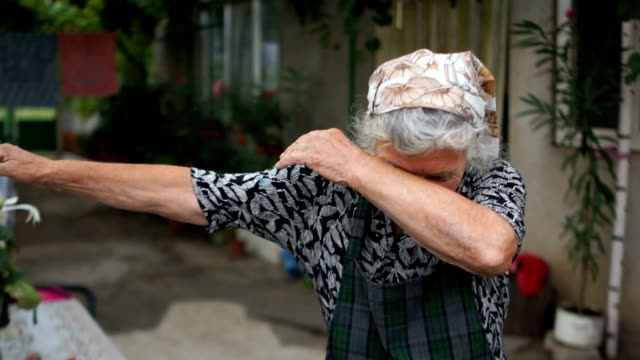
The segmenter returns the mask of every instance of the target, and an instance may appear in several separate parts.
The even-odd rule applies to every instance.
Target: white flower
[[[31,222],[35,223],[39,223],[41,220],[40,214],[38,210],[35,206],[28,204],[17,204],[18,199],[17,197],[13,197],[5,200],[0,211],[5,212],[19,210],[23,210],[28,211],[28,215],[26,221],[27,223]]]

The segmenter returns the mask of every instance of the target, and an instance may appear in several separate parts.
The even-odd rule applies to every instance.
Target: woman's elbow
[[[477,271],[478,275],[487,276],[494,276],[504,274],[510,267],[517,250],[517,242],[514,231],[511,229],[511,234],[504,236],[499,239],[496,239],[493,246],[487,246],[480,252],[478,262],[479,265]]]

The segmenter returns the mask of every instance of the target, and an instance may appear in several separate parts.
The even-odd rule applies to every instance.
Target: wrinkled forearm
[[[359,192],[387,215],[416,241],[436,255],[446,261],[479,275],[493,275],[505,273],[517,248],[515,232],[509,223],[492,210],[439,185],[394,167],[375,157],[371,157],[353,169],[349,185]]]
[[[110,206],[132,211],[151,213],[183,222],[205,225],[206,221],[200,210],[191,185],[190,169],[185,167],[162,165],[128,164],[105,163],[86,161],[62,160],[50,160],[42,168],[34,183],[52,189],[68,192],[93,199]]]

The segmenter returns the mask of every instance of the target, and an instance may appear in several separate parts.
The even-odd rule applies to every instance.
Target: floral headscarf
[[[438,54],[426,49],[421,49],[411,53],[388,61],[379,66],[370,77],[368,95],[368,113],[372,115],[381,114],[403,108],[423,107],[442,110],[458,115],[477,127],[486,122],[490,130],[490,136],[496,139],[497,146],[498,130],[496,117],[495,80],[492,74],[472,52],[448,53]]]

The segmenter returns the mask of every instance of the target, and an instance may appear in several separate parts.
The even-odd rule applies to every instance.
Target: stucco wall
[[[332,14],[331,29],[335,41],[341,45],[337,50],[324,48],[321,44],[318,36],[311,33],[312,26],[302,27],[292,8],[287,1],[281,0],[277,2],[279,22],[281,73],[291,68],[303,73],[308,79],[308,90],[300,95],[306,109],[286,129],[286,141],[291,142],[308,131],[335,127],[346,131],[348,116],[348,73],[347,38],[344,34],[341,15],[336,13],[336,0],[328,1],[324,8]],[[247,245],[247,251],[275,264],[280,258],[280,247],[253,235],[246,231],[240,230],[236,233]],[[356,104],[366,104],[366,94],[368,79],[374,68],[373,59],[367,56],[365,61],[357,65],[356,76]],[[373,31],[373,25],[367,17],[361,21],[362,33],[361,39],[366,39]]]
[[[325,8],[332,17],[330,25],[332,35],[341,48],[336,50],[324,48],[321,44],[318,36],[311,33],[313,26],[302,27],[292,8],[287,1],[281,0],[279,3],[281,54],[281,72],[290,67],[302,72],[309,77],[310,83],[308,91],[304,96],[307,110],[304,114],[294,121],[287,134],[291,141],[299,135],[311,130],[335,127],[345,130],[348,117],[348,71],[347,38],[344,33],[342,15],[337,12],[337,0],[326,1]],[[356,104],[362,104],[366,99],[367,80],[374,69],[373,59],[369,56],[365,56],[365,60],[357,65],[356,78]],[[363,49],[362,40],[367,39],[373,32],[373,26],[368,17],[363,17],[359,48]]]
[[[522,250],[543,256],[551,264],[551,282],[558,291],[561,300],[574,300],[578,292],[579,277],[577,272],[567,260],[566,246],[567,240],[560,237],[564,217],[570,205],[565,200],[565,192],[567,188],[567,179],[561,168],[561,163],[566,150],[551,145],[551,134],[549,130],[533,131],[527,119],[517,117],[516,114],[524,110],[525,106],[518,98],[531,92],[549,97],[550,77],[545,74],[539,74],[534,68],[535,58],[528,49],[510,49],[509,105],[511,162],[521,173],[526,181],[528,193],[526,215],[527,232]],[[637,282],[636,276],[640,275],[640,262],[636,261],[640,253],[640,245],[636,241],[640,232],[640,222],[637,221],[640,203],[640,187],[636,179],[640,179],[640,156],[633,154],[632,164],[625,258],[625,275],[621,308],[621,327],[622,331],[621,358],[640,358],[640,349],[633,345],[634,341],[640,333],[640,287],[636,286]],[[527,19],[543,24],[551,24],[553,11],[552,1],[548,0],[536,1],[512,0],[511,20],[515,22]],[[588,290],[589,301],[605,309],[608,272],[608,253],[601,261],[601,274],[597,282],[590,284]]]

